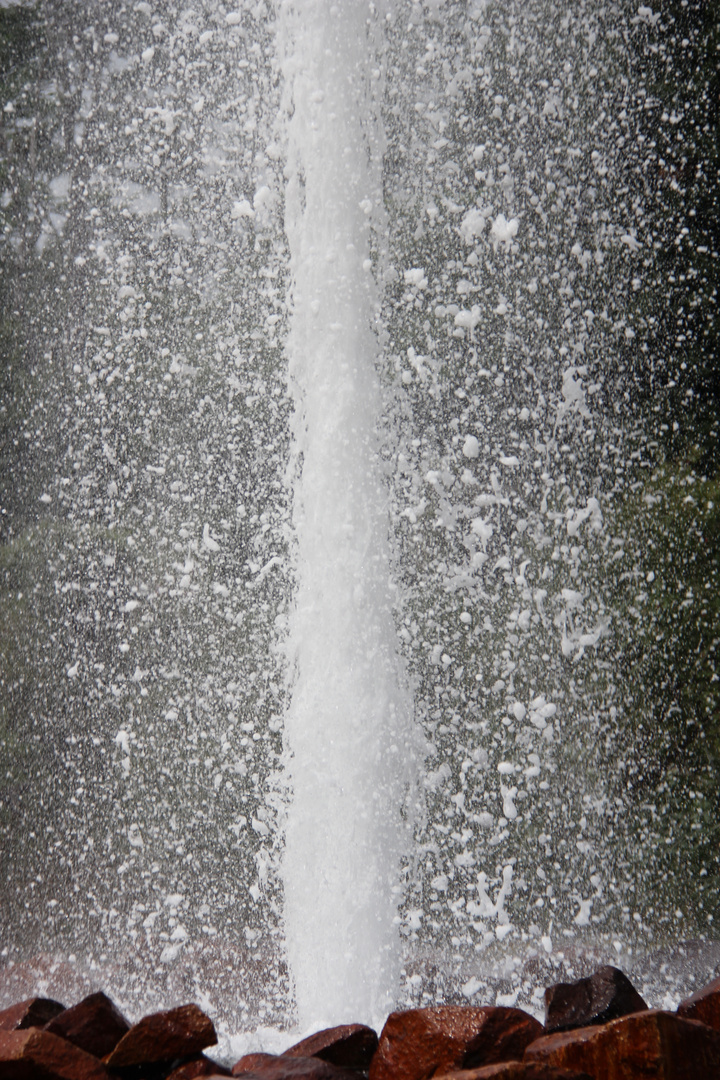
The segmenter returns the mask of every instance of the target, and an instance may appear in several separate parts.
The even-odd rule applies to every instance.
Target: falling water
[[[302,1026],[324,1019],[382,1015],[393,1001],[400,964],[395,918],[398,903],[400,858],[410,837],[400,813],[415,769],[410,705],[396,650],[387,490],[380,468],[377,434],[380,404],[377,372],[379,301],[375,284],[370,231],[381,226],[382,131],[373,94],[381,78],[365,4],[309,1],[281,5],[280,28],[286,47],[283,69],[289,103],[286,230],[290,246],[292,320],[288,340],[289,373],[295,403],[293,484],[298,584],[288,646],[293,681],[286,723],[286,757],[291,793],[283,868],[287,949]]]
[[[277,2],[47,0],[35,8],[0,1],[2,77],[0,511],[0,997],[6,1001],[41,987],[59,996],[108,985],[132,1012],[193,996],[235,1028],[377,1018],[389,1005],[498,1000],[537,1009],[543,980],[577,974],[596,960],[620,962],[654,1004],[671,1004],[687,986],[681,950],[712,970],[718,956],[717,640],[718,414],[714,376],[716,277],[714,22],[695,0],[651,6],[587,0],[560,11],[543,0],[300,0]]]

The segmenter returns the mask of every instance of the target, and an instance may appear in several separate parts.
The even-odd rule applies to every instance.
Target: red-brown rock
[[[74,1006],[65,1010],[45,1025],[45,1030],[63,1038],[96,1057],[102,1058],[111,1052],[130,1028],[129,1023],[109,998],[102,991],[90,995]]]
[[[19,1002],[0,1012],[0,1031],[24,1030],[30,1027],[43,1027],[56,1016],[65,1010],[65,1006],[51,999],[35,997]]]
[[[212,1061],[203,1055],[199,1055],[174,1069],[167,1075],[166,1080],[197,1080],[197,1078],[207,1078],[213,1076],[231,1076],[230,1070]]]
[[[604,1023],[632,1013],[647,1010],[648,1006],[621,970],[611,966],[604,966],[588,977],[573,983],[560,983],[545,989],[546,1033],[563,1031]]]
[[[284,1052],[285,1056],[304,1056],[317,1057],[334,1065],[361,1070],[367,1070],[378,1046],[378,1036],[372,1028],[361,1024],[347,1024],[326,1029],[311,1035]]]
[[[720,978],[715,980],[688,998],[681,1002],[677,1010],[678,1015],[685,1018],[700,1021],[715,1029],[720,1031]]]
[[[233,1066],[232,1076],[242,1076],[244,1080],[255,1080],[260,1077],[264,1080],[350,1080],[359,1075],[348,1069],[337,1067],[316,1057],[307,1057],[279,1055],[258,1055],[248,1055]],[[250,1057],[260,1058],[252,1069],[238,1068]]]
[[[250,1072],[261,1072],[266,1065],[277,1060],[278,1055],[264,1052],[249,1053],[240,1058],[232,1067],[232,1075],[235,1076]]]
[[[451,1070],[475,1068],[500,1062],[521,1059],[526,1047],[543,1033],[542,1026],[532,1017],[518,1009],[499,1007],[483,1007],[442,1006],[393,1013],[389,1016],[381,1034],[378,1048],[369,1070],[370,1080],[424,1080]]]
[[[0,1032],[0,1077],[4,1080],[109,1080],[107,1071],[100,1061],[72,1044],[42,1029],[32,1027],[26,1029]]]
[[[145,1017],[130,1028],[111,1053],[104,1058],[105,1063],[113,1069],[142,1064],[147,1064],[195,1055],[218,1041],[213,1023],[197,1005],[189,1004],[170,1010],[156,1013]]]
[[[533,1064],[516,1061],[501,1063],[472,1070],[458,1070],[443,1075],[442,1080],[594,1080],[586,1073],[549,1066],[542,1063]]]
[[[720,1033],[699,1022],[680,1018],[676,1014],[657,1010],[648,1010],[615,1020],[607,1024],[548,1035],[531,1044],[526,1050],[524,1060],[529,1063],[545,1063],[553,1066],[586,1071],[596,1080],[709,1080],[720,1075]]]

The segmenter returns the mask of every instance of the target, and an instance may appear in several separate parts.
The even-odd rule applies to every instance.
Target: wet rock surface
[[[488,1066],[472,1070],[459,1070],[444,1075],[443,1080],[592,1080],[589,1074],[546,1065],[542,1063],[527,1063],[519,1061],[513,1061]]]
[[[217,1038],[214,1026],[209,1017],[193,1003],[171,1010],[150,1014],[131,1027],[110,1054],[104,1060],[109,1067],[116,1068],[176,1059],[197,1054],[206,1048],[216,1044]]]
[[[168,1074],[166,1080],[194,1080],[214,1076],[231,1076],[231,1071],[202,1055],[199,1055],[175,1068]]]
[[[525,1055],[525,1061],[586,1071],[596,1080],[684,1080],[691,1077],[710,1078],[720,1076],[720,1033],[697,1021],[683,1019],[672,1013],[659,1010],[646,1010],[600,1025],[545,1036],[529,1046]]]
[[[442,1006],[396,1012],[389,1017],[378,1041],[374,1030],[358,1023],[326,1029],[296,1043],[283,1054],[248,1053],[233,1064],[219,1065],[200,1052],[217,1041],[213,1021],[194,1003],[147,1015],[132,1027],[105,993],[95,992],[67,1009],[51,999],[35,997],[21,1001],[0,1013],[0,1080],[203,1080],[232,1075],[251,1080],[363,1080],[457,1080],[712,1080],[720,1077],[720,978],[713,981],[680,1004],[676,1012],[646,1008],[642,998],[618,969],[603,968],[575,984],[557,984],[548,989],[548,1023],[574,1024],[563,1030],[551,1030],[520,1009],[505,1007]],[[601,1019],[610,1009],[626,1009],[639,1002],[641,1008],[602,1023]],[[585,1026],[575,1026],[582,1016]]]
[[[55,1017],[65,1010],[65,1006],[51,999],[36,997],[19,1002],[0,1012],[0,1031],[8,1031],[21,1030],[31,1027],[43,1027]]]
[[[67,1041],[35,1027],[0,1033],[0,1076],[5,1080],[108,1080],[108,1073],[100,1061]]]
[[[286,1051],[286,1056],[311,1056],[320,1058],[334,1065],[361,1070],[367,1070],[378,1047],[378,1036],[372,1028],[362,1024],[347,1024],[326,1029],[308,1037]]]
[[[445,1006],[394,1013],[389,1016],[380,1037],[378,1048],[369,1070],[370,1080],[423,1080],[459,1068],[470,1068],[504,1061],[520,1059],[527,1045],[542,1034],[543,1029],[537,1020],[521,1010],[501,1007],[479,1007]]]
[[[45,1025],[45,1030],[63,1038],[96,1057],[101,1058],[111,1053],[130,1028],[129,1023],[110,999],[102,992],[97,992],[85,998],[74,1006],[61,1012]]]
[[[630,981],[620,969],[610,966],[603,966],[590,976],[573,983],[560,983],[545,989],[545,1028],[547,1032],[564,1031],[591,1025],[602,1024],[626,1015],[648,1009],[647,1005]]]
[[[272,1062],[277,1060],[278,1055],[264,1052],[257,1052],[247,1054],[242,1057],[233,1065],[232,1072],[235,1076],[250,1072],[260,1072],[267,1065]]]
[[[680,1003],[677,1010],[679,1016],[700,1021],[715,1029],[720,1031],[720,978],[713,981],[702,989]]]
[[[246,1055],[258,1059],[251,1069],[247,1069],[245,1059],[235,1065],[232,1071],[234,1076],[242,1076],[248,1080],[261,1077],[265,1080],[344,1080],[359,1079],[361,1074],[352,1070],[336,1066],[318,1057],[283,1054],[283,1055],[259,1055]]]

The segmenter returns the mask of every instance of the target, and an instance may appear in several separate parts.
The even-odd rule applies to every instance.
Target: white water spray
[[[400,813],[414,771],[409,697],[405,694],[396,653],[391,598],[387,500],[375,447],[380,398],[375,369],[377,300],[370,256],[370,225],[382,199],[380,176],[382,137],[370,90],[380,71],[372,55],[371,5],[353,0],[299,0],[281,5],[279,17],[288,100],[288,174],[286,228],[291,250],[292,319],[288,345],[290,379],[295,405],[294,435],[297,466],[294,513],[297,542],[298,590],[290,627],[289,650],[295,681],[286,726],[286,758],[292,793],[283,866],[287,946],[300,1025],[377,1017],[392,1004],[399,966],[399,940],[395,925],[399,865],[406,829]]]

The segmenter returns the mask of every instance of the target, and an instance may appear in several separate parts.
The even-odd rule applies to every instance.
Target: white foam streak
[[[288,183],[286,197],[286,230],[291,248],[292,316],[288,345],[290,381],[295,404],[294,434],[297,475],[293,477],[298,582],[295,609],[291,616],[288,649],[295,680],[286,725],[286,764],[292,790],[283,863],[286,937],[300,1026],[379,1017],[391,1004],[398,976],[398,946],[395,927],[399,859],[406,840],[400,811],[414,772],[409,698],[402,688],[392,612],[387,500],[375,449],[380,400],[375,370],[377,297],[372,273],[368,272],[370,221],[380,199],[381,130],[371,99],[369,74],[376,66],[368,23],[370,6],[358,0],[298,0],[281,5],[279,17],[288,114]]]

